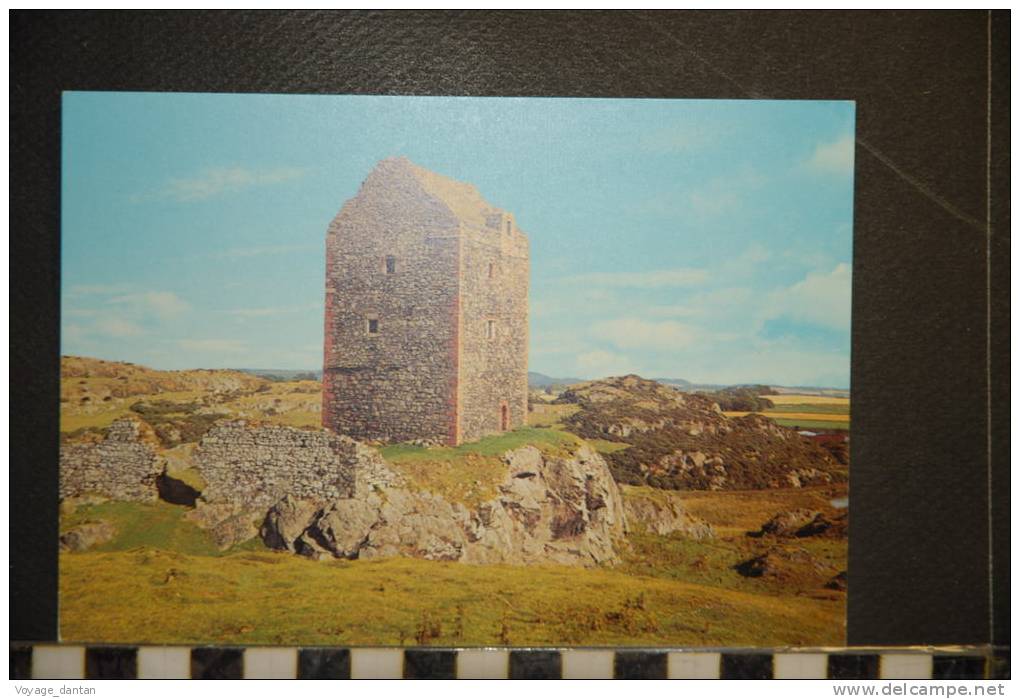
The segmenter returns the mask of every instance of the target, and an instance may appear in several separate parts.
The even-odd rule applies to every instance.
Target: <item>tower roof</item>
[[[487,226],[487,216],[503,212],[485,200],[474,185],[458,181],[431,171],[416,164],[403,156],[387,158],[379,162],[365,181],[365,187],[381,187],[402,186],[411,178],[423,191],[441,202],[461,221],[481,227]]]

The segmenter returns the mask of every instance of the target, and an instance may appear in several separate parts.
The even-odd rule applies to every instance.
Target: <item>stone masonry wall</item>
[[[419,439],[456,444],[527,423],[528,242],[509,214],[488,204],[473,186],[433,174],[400,157],[379,162],[354,198],[347,201],[327,231],[327,251],[323,401],[323,426],[358,439],[393,442]]]
[[[141,441],[141,425],[136,421],[128,418],[115,421],[110,427],[104,440],[98,443],[70,444],[61,445],[59,495],[61,499],[89,494],[96,494],[119,500],[145,501],[156,498],[156,479],[161,470],[153,447]]]
[[[243,421],[218,422],[203,438],[193,454],[193,463],[207,485],[202,492],[202,499],[210,503],[230,503],[240,505],[247,510],[267,509],[287,494],[297,498],[322,501],[353,497],[359,467],[377,458],[372,451],[349,438],[319,430],[307,430],[275,425],[250,425]]]
[[[327,237],[326,314],[323,389],[323,425],[355,439],[393,441],[426,439],[443,442],[456,441],[458,277],[459,258],[458,219],[423,188],[412,172],[401,161],[384,161],[373,171],[356,197],[347,202],[330,226]],[[378,333],[370,336],[368,322],[375,319]],[[386,257],[393,257],[393,267],[388,273]]]
[[[468,441],[501,431],[503,405],[508,409],[508,430],[525,425],[527,420],[528,304],[529,263],[527,237],[519,230],[509,214],[492,218],[485,229],[469,228],[464,231],[461,276],[462,318],[461,387],[461,437]],[[489,337],[489,321],[493,332]]]

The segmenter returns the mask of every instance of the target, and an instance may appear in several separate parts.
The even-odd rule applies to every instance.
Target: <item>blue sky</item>
[[[849,378],[854,108],[851,102],[637,100],[65,93],[63,107],[62,352],[137,362],[158,368],[237,367],[313,369],[321,366],[325,231],[329,222],[379,159],[400,154],[429,169],[475,185],[492,204],[511,211],[531,241],[531,370],[557,376],[596,377],[626,373],[720,383],[756,382],[847,387]]]

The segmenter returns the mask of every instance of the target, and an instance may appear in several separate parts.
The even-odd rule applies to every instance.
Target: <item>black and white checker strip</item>
[[[1009,678],[1009,651],[888,649],[832,651],[795,651],[597,650],[565,650],[326,648],[32,645],[13,643],[10,649],[10,679],[263,679],[633,679],[945,679],[972,680]]]

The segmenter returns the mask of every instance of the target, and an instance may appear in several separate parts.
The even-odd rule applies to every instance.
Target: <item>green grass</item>
[[[800,576],[781,582],[766,578],[746,578],[736,573],[732,566],[760,554],[774,542],[739,536],[701,540],[692,540],[677,534],[666,536],[637,533],[628,537],[631,547],[621,571],[629,574],[679,580],[752,594],[770,594],[778,596],[812,594],[820,592],[820,578],[828,577],[805,569]],[[791,545],[808,550],[816,560],[832,569],[831,574],[846,569],[847,549],[845,541],[817,538],[796,539]]]
[[[489,456],[501,456],[507,451],[531,444],[545,452],[563,452],[572,450],[581,443],[580,439],[568,432],[546,428],[523,427],[513,431],[487,437],[477,441],[463,444],[456,447],[424,447],[407,444],[399,444],[384,446],[379,451],[389,463],[404,463],[416,461],[446,462],[454,463],[470,455]]]
[[[473,565],[399,558],[383,560],[314,562],[291,554],[268,551],[257,537],[221,553],[208,533],[184,518],[189,509],[161,502],[83,505],[61,519],[61,531],[86,521],[107,520],[117,528],[117,536],[92,551],[60,554],[61,636],[67,642],[126,643],[345,645],[502,645],[765,646],[842,645],[845,641],[845,595],[822,589],[814,572],[785,582],[740,577],[732,568],[772,543],[744,535],[777,512],[795,507],[821,507],[835,494],[846,494],[844,485],[806,489],[673,493],[690,513],[713,523],[718,538],[702,541],[635,533],[618,547],[623,561],[618,566],[588,569],[556,566]],[[452,448],[394,445],[381,449],[388,461],[420,487],[469,504],[491,498],[506,472],[499,457],[506,451],[531,443],[550,454],[568,454],[582,443],[577,437],[560,430],[530,427]],[[846,569],[846,541],[813,539],[793,541],[831,569]],[[663,492],[644,487],[625,487],[628,496],[665,497]],[[608,442],[595,448],[626,448],[622,443]],[[185,466],[187,448],[173,452]]]
[[[740,538],[750,531],[757,531],[761,525],[777,513],[797,508],[824,510],[830,507],[829,502],[832,498],[847,495],[847,483],[826,486],[816,486],[801,488],[735,491],[678,491],[676,494],[685,510],[692,515],[708,521],[720,537]]]
[[[218,557],[237,550],[265,550],[264,544],[256,537],[225,552],[219,550],[208,533],[184,517],[191,509],[159,501],[144,502],[111,502],[80,506],[71,513],[61,516],[60,528],[62,532],[84,522],[100,520],[107,521],[114,525],[117,533],[112,540],[98,546],[93,550],[104,552],[124,551],[142,547],[148,547],[193,555]]]
[[[535,427],[550,427],[557,428],[562,426],[563,420],[579,410],[580,406],[573,404],[553,404],[538,402],[534,402],[531,407],[528,417],[528,425]]]
[[[488,437],[478,441],[454,447],[423,447],[406,444],[384,446],[379,451],[392,467],[409,479],[415,488],[441,495],[449,500],[471,506],[480,504],[495,497],[497,487],[506,476],[506,469],[500,457],[506,452],[526,445],[532,445],[550,455],[566,455],[573,452],[583,442],[571,433],[545,428],[524,427],[514,431]]]
[[[587,439],[588,444],[597,451],[603,454],[609,454],[629,448],[631,445],[627,443],[598,439]]]
[[[308,645],[722,645],[839,645],[844,639],[842,600],[754,594],[680,580],[628,574],[621,570],[542,566],[479,566],[412,559],[314,562],[284,553],[238,553],[217,559],[148,549],[121,552],[61,555],[61,637],[66,642],[295,644]]]

